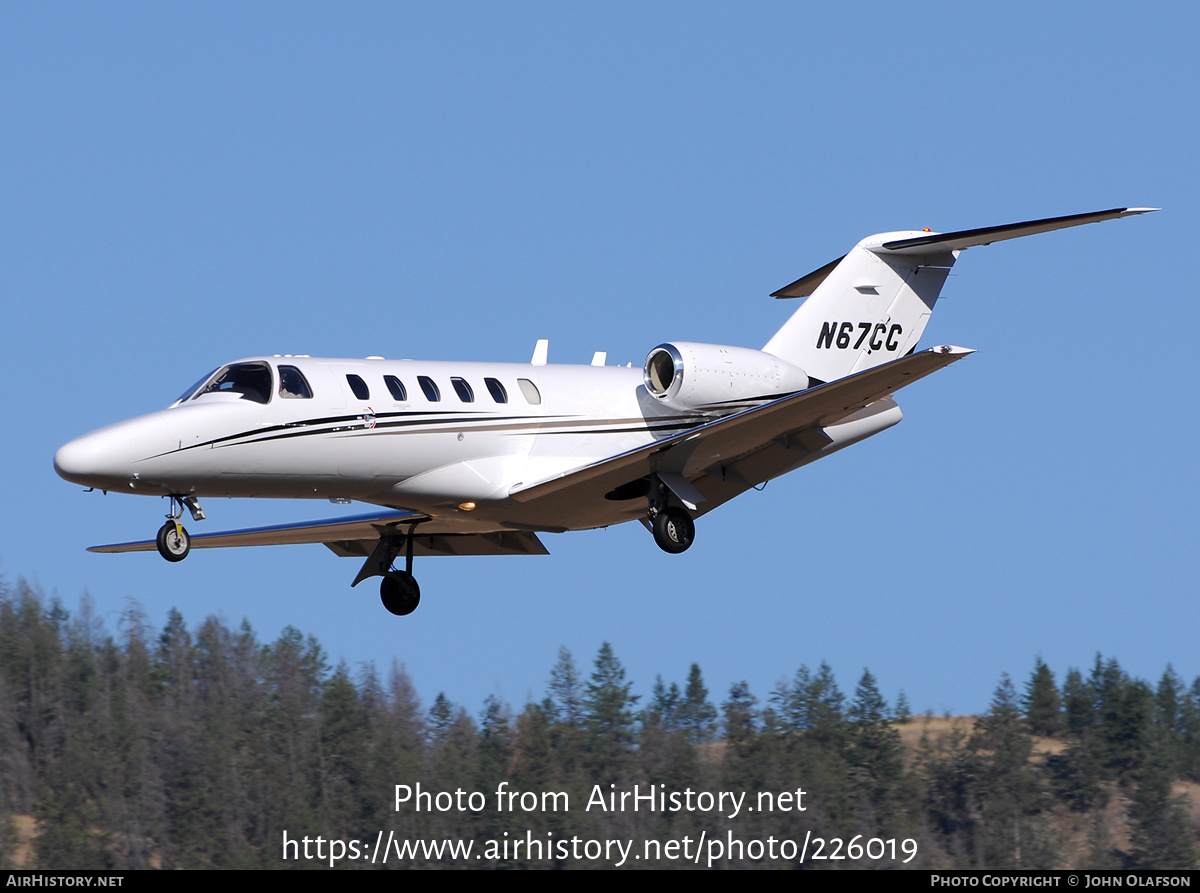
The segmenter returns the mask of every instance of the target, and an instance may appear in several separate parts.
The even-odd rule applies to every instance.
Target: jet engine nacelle
[[[736,409],[738,403],[755,403],[809,388],[809,378],[803,370],[771,354],[748,348],[689,342],[672,342],[657,346],[649,353],[644,366],[644,381],[649,392],[664,403],[692,410]]]

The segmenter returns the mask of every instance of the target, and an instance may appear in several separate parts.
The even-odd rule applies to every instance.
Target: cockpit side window
[[[268,364],[261,362],[231,364],[221,369],[193,399],[198,399],[210,393],[233,393],[244,399],[263,404],[269,403],[272,395],[272,376]]]
[[[281,398],[302,398],[311,399],[313,395],[310,387],[305,377],[299,369],[293,366],[281,365],[278,367],[279,379],[279,393]]]

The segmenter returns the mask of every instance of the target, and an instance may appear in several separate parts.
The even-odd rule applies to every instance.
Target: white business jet
[[[972,352],[954,345],[915,349],[959,251],[973,246],[1156,210],[1125,208],[943,234],[905,231],[870,236],[840,258],[774,293],[774,298],[808,298],[762,349],[687,342],[664,343],[651,350],[642,369],[608,366],[599,352],[590,366],[546,364],[546,341],[538,342],[531,364],[328,359],[294,356],[255,357],[232,362],[203,377],[168,408],[86,434],[57,450],[54,463],[60,477],[95,489],[166,497],[171,509],[156,539],[92,547],[97,552],[159,551],[168,561],[179,562],[194,548],[322,542],[338,555],[366,559],[352,585],[380,575],[383,606],[399,616],[414,611],[421,595],[412,573],[414,555],[546,554],[537,533],[597,528],[632,520],[643,522],[666,552],[681,553],[693,543],[694,519],[753,487],[884,430],[902,419],[894,392]],[[179,521],[186,507],[195,521],[205,518],[198,499],[221,496],[360,501],[387,509],[348,517],[190,536]],[[403,554],[404,570],[392,565]]]

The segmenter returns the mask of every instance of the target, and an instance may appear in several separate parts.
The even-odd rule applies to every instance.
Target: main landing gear
[[[420,600],[420,589],[415,579],[410,572],[393,570],[382,578],[380,586],[381,600],[386,610],[395,615],[402,616],[410,614],[418,607]]]
[[[397,534],[393,527],[383,534],[352,584],[353,587],[369,576],[381,576],[380,595],[384,607],[392,614],[402,616],[410,614],[418,607],[420,600],[420,589],[412,573],[415,523],[404,536]],[[392,569],[392,563],[403,548],[405,552],[405,570]]]
[[[695,534],[695,525],[689,514],[683,508],[667,507],[656,512],[651,521],[652,534],[659,547],[668,553],[677,554],[686,551],[692,544]]]
[[[190,553],[190,536],[180,522],[184,508],[188,508],[194,520],[199,521],[205,518],[203,510],[195,497],[185,497],[170,495],[171,509],[166,522],[157,533],[156,544],[158,552],[169,562],[180,562]]]
[[[668,499],[669,489],[657,475],[653,477],[649,494],[648,518],[643,522],[653,535],[658,546],[665,551],[672,554],[682,553],[690,547],[695,537],[695,525],[691,516],[685,509],[669,504]]]

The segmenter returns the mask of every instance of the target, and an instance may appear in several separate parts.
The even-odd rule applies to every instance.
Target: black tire
[[[692,544],[695,534],[695,526],[690,516],[681,509],[670,507],[658,512],[652,523],[654,538],[659,547],[670,554],[677,554],[686,551]]]
[[[157,549],[163,558],[171,562],[178,562],[186,558],[190,551],[190,537],[185,529],[174,521],[168,520],[159,531],[156,538]]]
[[[394,615],[403,616],[410,614],[418,607],[420,600],[420,591],[416,580],[408,573],[401,571],[392,571],[384,576],[380,585],[380,592],[381,600],[385,608]]]

